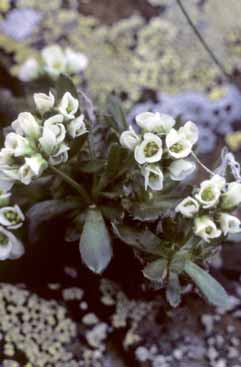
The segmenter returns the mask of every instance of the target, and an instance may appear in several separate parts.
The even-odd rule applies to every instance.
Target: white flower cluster
[[[32,58],[27,59],[20,67],[18,76],[21,81],[27,82],[35,79],[44,74],[46,74],[55,80],[61,73],[71,74],[70,75],[79,73],[86,69],[88,65],[88,58],[82,53],[76,52],[69,48],[66,48],[64,51],[59,45],[53,45],[46,47],[42,50],[40,59]]]
[[[198,139],[198,128],[193,122],[189,121],[183,126],[178,129],[174,128],[176,122],[171,116],[164,114],[147,112],[136,115],[136,122],[141,129],[141,133],[137,134],[132,127],[122,133],[120,139],[121,145],[134,152],[135,159],[140,166],[145,182],[145,189],[149,188],[153,190],[163,190],[164,173],[167,173],[170,178],[175,181],[182,181],[195,170],[195,165],[193,161],[186,159],[191,153],[194,145]]]
[[[17,118],[12,124],[13,131],[6,135],[4,145],[0,152],[0,186],[6,190],[10,189],[16,180],[28,185],[36,177],[40,176],[49,165],[57,165],[67,161],[70,140],[75,138],[87,132],[83,114],[78,115],[79,105],[79,101],[68,92],[65,93],[59,103],[57,103],[54,96],[50,91],[49,95],[42,93],[38,93],[34,94],[34,100],[38,113],[37,117],[28,112],[20,113]]]
[[[0,256],[0,260],[13,259],[20,257],[24,252],[24,248],[22,244],[11,231],[20,228],[22,225],[24,220],[24,216],[21,210],[18,205],[10,206],[9,203],[9,199],[11,195],[7,190],[1,190],[0,195]]]
[[[237,217],[230,214],[230,211],[236,208],[241,202],[241,183],[235,181],[226,184],[226,182],[224,178],[218,175],[214,175],[211,179],[202,182],[197,192],[181,201],[176,208],[176,212],[180,213],[187,218],[194,218],[194,233],[203,239],[208,242],[223,235],[225,236],[232,233],[236,233],[241,232],[240,221]]]

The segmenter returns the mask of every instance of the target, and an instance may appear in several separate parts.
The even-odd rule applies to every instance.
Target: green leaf
[[[65,74],[61,74],[57,80],[56,84],[57,98],[58,100],[61,99],[66,92],[70,92],[73,97],[78,99],[78,93],[76,88],[74,84],[70,78],[66,75]]]
[[[163,213],[165,211],[175,206],[176,202],[176,200],[175,199],[171,200],[163,200],[159,199],[161,200],[154,200],[156,201],[151,200],[146,202],[133,202],[129,210],[130,214],[136,219],[143,221],[150,220],[157,220]]]
[[[122,154],[125,154],[125,151],[119,144],[115,143],[111,145],[109,150],[107,166],[107,175],[111,177],[112,177],[120,170],[121,166]]]
[[[169,303],[172,307],[176,307],[180,304],[181,300],[181,286],[180,284],[178,275],[176,273],[170,272],[168,280],[168,283],[166,291],[166,296]]]
[[[181,273],[184,271],[186,261],[187,253],[188,252],[180,250],[174,255],[170,264],[170,271],[173,272],[180,274]]]
[[[148,229],[135,228],[125,225],[121,225],[112,223],[113,230],[117,237],[124,242],[129,245],[141,251],[152,254],[160,255],[161,251],[161,240],[153,233]]]
[[[146,265],[144,269],[143,268],[143,273],[145,277],[152,281],[162,282],[165,277],[166,277],[167,271],[167,260],[160,258],[160,259],[153,261]]]
[[[197,265],[190,261],[187,261],[185,267],[185,271],[192,279],[207,299],[210,303],[216,306],[223,307],[227,307],[229,303],[228,300],[228,296],[221,284],[216,281],[212,276]]]
[[[125,117],[125,114],[122,108],[120,99],[116,96],[112,95],[108,97],[108,111],[112,116],[116,123],[118,129],[121,133],[124,130],[128,129],[129,125]]]
[[[101,274],[108,265],[113,255],[110,236],[105,223],[102,215],[100,211],[96,208],[90,208],[87,213],[83,229],[80,240],[80,244],[79,246],[82,259],[89,269],[96,273]]]
[[[104,168],[106,161],[102,159],[96,159],[94,160],[87,161],[81,162],[80,163],[80,170],[86,173],[94,173],[98,172]]]
[[[80,208],[80,202],[73,200],[46,200],[33,205],[27,213],[27,217],[29,222],[28,229],[29,237],[32,242],[36,242],[38,239],[38,234],[40,225],[62,215],[63,215],[72,210]]]

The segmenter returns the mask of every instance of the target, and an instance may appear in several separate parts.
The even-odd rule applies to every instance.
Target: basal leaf
[[[152,281],[162,282],[165,277],[167,273],[167,260],[161,258],[147,264],[143,270],[143,273],[145,277]]]
[[[112,257],[112,249],[110,236],[101,212],[95,208],[90,208],[87,213],[83,229],[80,240],[80,244],[79,246],[82,259],[89,269],[96,273],[100,274],[108,265]]]
[[[141,251],[152,254],[156,254],[160,255],[161,251],[161,240],[153,233],[150,230],[146,229],[135,228],[130,226],[124,225],[114,224],[112,223],[113,230],[117,237],[127,244],[136,248]]]
[[[128,123],[125,117],[125,114],[122,108],[120,99],[116,96],[112,95],[108,97],[108,111],[112,116],[115,121],[119,131],[121,132],[129,127]]]
[[[185,271],[190,277],[198,287],[210,303],[216,306],[223,307],[227,307],[229,302],[228,301],[228,296],[226,292],[222,286],[208,273],[197,265],[190,261],[187,261],[185,267]]]
[[[167,287],[166,292],[166,296],[169,303],[172,307],[176,307],[180,304],[181,300],[181,286],[180,284],[178,275],[176,273],[170,272],[169,274]]]
[[[75,86],[73,82],[67,75],[63,74],[61,74],[57,80],[56,85],[57,95],[57,99],[61,99],[62,97],[67,91],[71,93],[73,97],[78,99],[78,93]]]

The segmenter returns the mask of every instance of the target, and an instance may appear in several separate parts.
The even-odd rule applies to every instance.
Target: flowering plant
[[[96,273],[103,273],[113,257],[113,250],[123,243],[129,245],[143,265],[143,276],[166,290],[167,299],[172,306],[177,306],[180,302],[186,280],[190,277],[208,300],[215,305],[227,305],[227,296],[221,285],[205,270],[200,265],[206,266],[210,257],[216,254],[226,236],[240,232],[240,220],[232,213],[241,202],[241,181],[239,166],[232,155],[226,152],[218,169],[214,173],[204,166],[193,151],[198,140],[198,127],[190,120],[183,124],[169,115],[147,112],[137,115],[133,125],[128,124],[118,99],[114,96],[110,96],[106,110],[101,114],[84,93],[77,90],[69,78],[61,74],[56,81],[56,87],[47,93],[34,93],[35,112],[21,112],[5,135],[4,144],[0,152],[0,183],[2,207],[0,211],[0,258],[21,256],[23,248],[10,231],[16,230],[22,223],[24,216],[18,206],[9,206],[10,191],[21,185],[28,191],[28,187],[45,187],[48,194],[44,199],[27,200],[24,207],[31,241],[38,237],[38,227],[44,223],[45,227],[54,216],[67,216],[65,241],[78,242],[82,260],[87,267]],[[196,187],[189,184],[198,164],[205,168],[209,177]]]

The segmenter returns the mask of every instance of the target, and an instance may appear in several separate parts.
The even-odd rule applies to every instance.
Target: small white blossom
[[[228,184],[228,186],[227,191],[222,195],[221,206],[224,209],[231,209],[237,207],[241,202],[241,183],[237,182],[232,182]]]
[[[212,219],[205,215],[196,218],[194,222],[194,233],[198,236],[200,237],[207,242],[210,242],[210,240],[220,237],[222,232],[221,231],[221,230],[217,228],[216,224],[214,223]]]
[[[58,144],[63,142],[65,138],[66,134],[66,129],[63,123],[64,117],[63,119],[63,115],[59,114],[57,114],[44,121],[44,130],[47,129],[47,131],[51,130],[54,134],[56,139],[56,143]]]
[[[21,242],[10,232],[4,228],[0,226],[0,260],[12,259],[16,259],[20,257],[24,254],[24,248]]]
[[[184,180],[187,176],[193,173],[196,167],[195,163],[194,162],[182,159],[180,159],[172,162],[168,168],[169,173],[172,180],[176,181],[180,181]]]
[[[20,181],[21,182],[26,185],[29,185],[35,177],[35,175],[30,166],[26,163],[25,163],[19,168],[18,175],[19,176],[18,178]]]
[[[55,98],[54,96],[50,91],[48,95],[44,93],[34,93],[34,95],[33,96],[36,107],[39,113],[42,115],[49,111],[53,108],[55,103]]]
[[[41,147],[44,152],[45,153],[49,156],[53,154],[56,150],[58,146],[58,145],[55,133],[51,130],[46,127],[43,130],[43,134],[39,141]]]
[[[19,157],[29,155],[33,152],[29,142],[27,139],[15,133],[11,132],[12,133],[7,134],[5,141],[5,148],[11,152],[15,157]]]
[[[65,72],[66,70],[66,59],[63,51],[60,46],[56,45],[52,45],[47,47],[42,50],[42,57],[44,64],[45,71],[53,78],[57,78],[60,74]]]
[[[19,114],[16,120],[12,123],[12,127],[18,135],[25,135],[25,136],[30,138],[31,139],[37,139],[40,137],[41,133],[41,128],[38,122],[31,113],[27,112],[24,112]]]
[[[61,145],[56,153],[50,156],[49,160],[50,164],[54,165],[58,165],[67,161],[68,159],[68,153],[69,147],[65,144],[61,144]]]
[[[185,138],[186,139],[190,141],[192,145],[196,144],[196,143],[198,140],[199,134],[198,127],[191,121],[189,121],[185,123],[185,125],[178,130],[179,134],[183,135]]]
[[[47,161],[43,158],[41,154],[38,153],[29,158],[25,158],[25,164],[31,169],[34,174],[34,175],[38,176],[42,174],[44,170],[48,167],[48,165]]]
[[[188,196],[188,197],[181,201],[177,206],[175,210],[176,212],[181,213],[184,217],[188,218],[192,218],[194,215],[198,213],[199,209],[199,203],[194,199],[190,196]]]
[[[153,163],[157,162],[161,160],[163,151],[162,146],[162,140],[156,135],[152,133],[144,133],[144,138],[142,142],[136,146],[134,154],[135,154],[135,160],[140,164],[149,163]]]
[[[221,213],[219,219],[221,228],[224,234],[224,235],[241,232],[240,222],[239,218],[236,217],[227,213]]]
[[[40,66],[36,59],[32,58],[30,58],[24,62],[21,66],[18,73],[19,79],[25,82],[27,82],[31,81],[35,79],[39,76],[40,70]]]
[[[11,166],[14,162],[13,151],[9,149],[5,148],[2,148],[0,152],[0,166],[1,168]]]
[[[147,190],[149,186],[149,188],[155,191],[161,191],[163,188],[163,182],[164,178],[163,174],[161,170],[158,166],[152,165],[148,165],[143,168],[142,173],[144,177],[145,183],[145,190]]]
[[[1,179],[0,181],[0,206],[5,206],[9,204],[9,200],[11,196],[11,192],[7,191],[9,190],[1,189]]]
[[[134,150],[137,144],[139,144],[141,140],[139,135],[135,132],[133,128],[130,125],[129,129],[123,132],[122,133],[120,137],[120,144],[124,147],[130,150]]]
[[[71,94],[70,92],[66,92],[62,98],[60,102],[59,108],[59,112],[65,117],[65,119],[69,120],[74,118],[76,113],[77,112],[79,107],[79,103],[78,99],[74,98]]]
[[[67,129],[69,135],[73,138],[75,138],[84,134],[88,131],[87,130],[84,120],[84,116],[82,113],[80,116],[75,119],[71,120],[68,124]]]
[[[24,220],[24,216],[19,206],[15,205],[16,206],[9,206],[1,208],[0,209],[0,225],[8,228],[9,229],[16,229],[22,226]]]
[[[161,114],[157,112],[156,113],[148,112],[143,112],[145,113],[141,113],[136,116],[136,122],[143,130],[151,132],[155,132],[161,134],[165,134],[169,132],[175,124],[175,120],[169,115],[165,114]]]
[[[187,157],[191,152],[192,150],[192,143],[184,136],[174,129],[171,129],[169,133],[167,134],[166,139],[166,145],[170,156],[176,159],[179,159]]]
[[[199,192],[195,195],[196,198],[205,209],[213,207],[218,204],[221,194],[221,190],[224,186],[225,184],[225,180],[222,176],[215,175],[209,180],[203,181],[200,186]]]
[[[82,53],[73,51],[72,49],[68,48],[65,51],[66,62],[67,70],[70,73],[78,73],[83,71],[87,67],[88,63],[88,59],[86,55]]]

